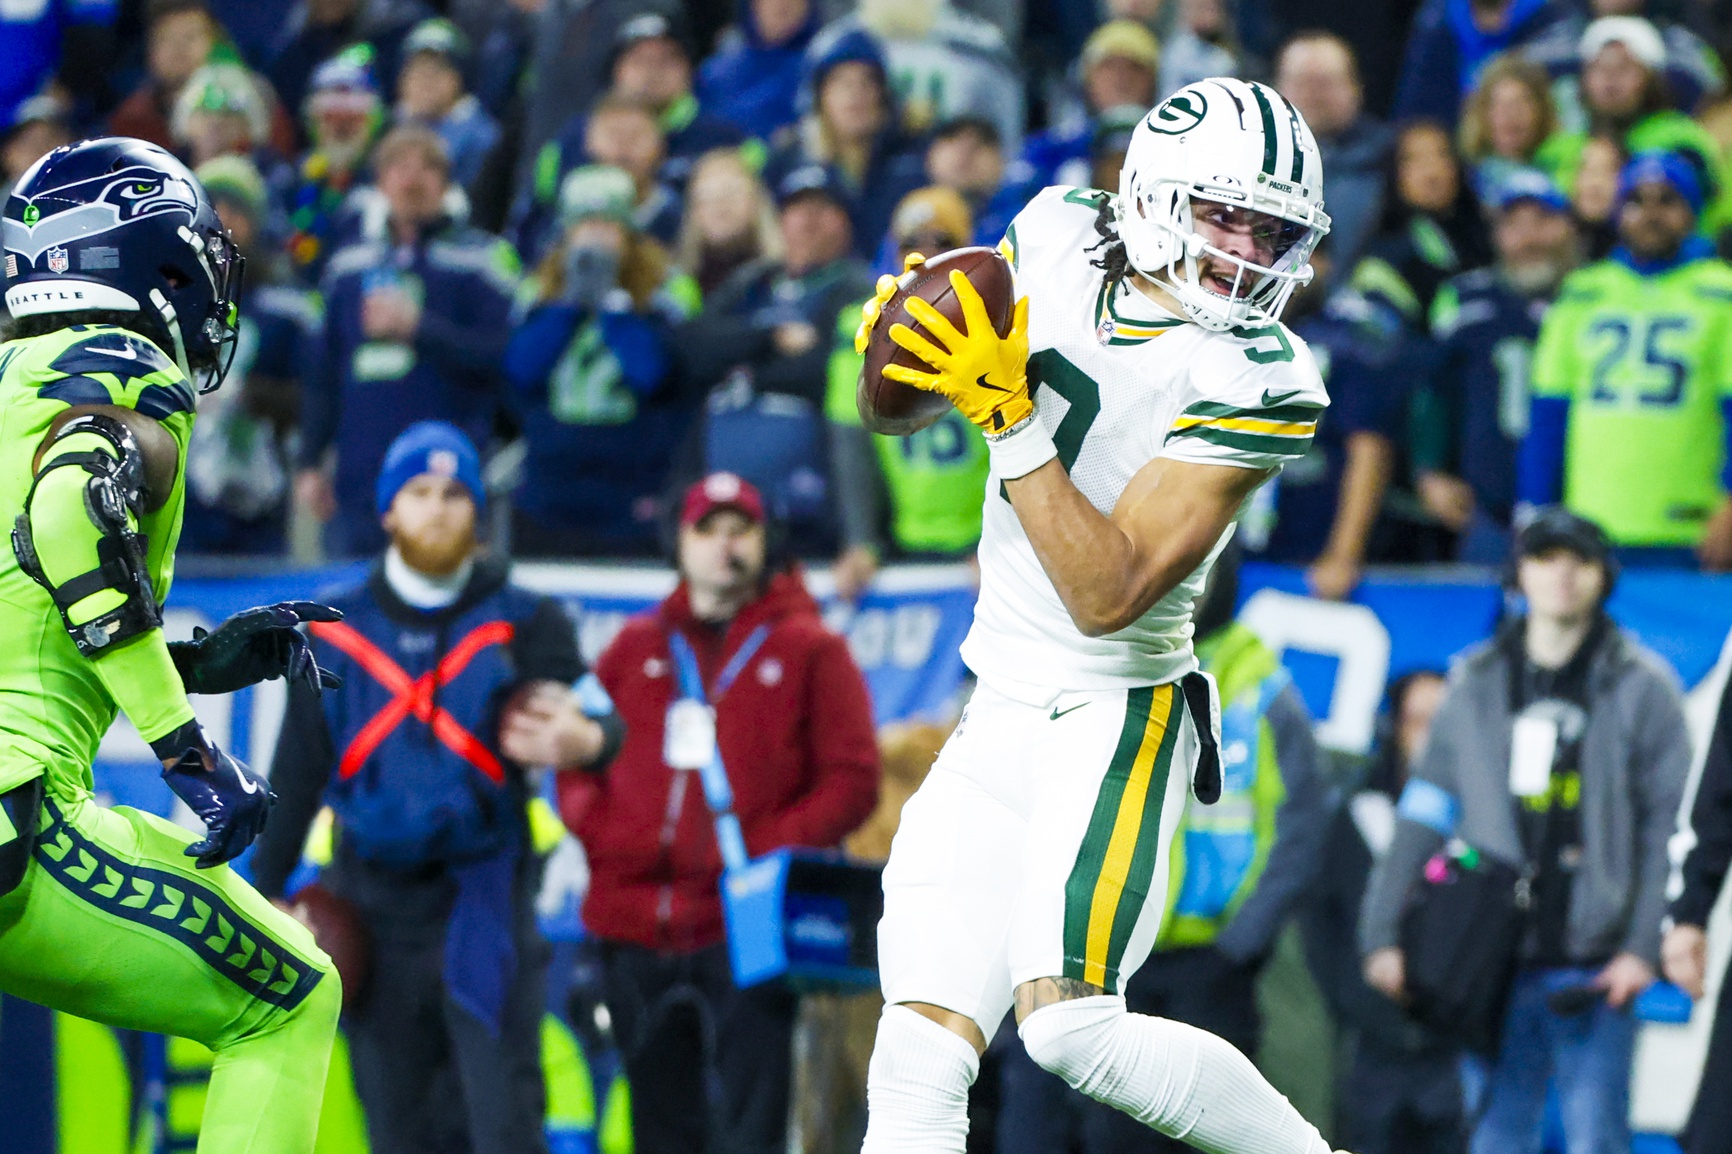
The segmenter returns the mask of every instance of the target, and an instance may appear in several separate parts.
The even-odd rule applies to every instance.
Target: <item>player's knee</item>
[[[319,981],[290,1013],[293,1028],[307,1038],[331,1038],[335,1035],[343,1000],[341,978],[333,966],[324,970]]]
[[[1059,1001],[1029,1012],[1018,1029],[1030,1058],[1077,1090],[1094,1097],[1100,1097],[1106,1080],[1112,1076],[1120,1040],[1118,1036],[1128,1017],[1123,997],[1104,995]]]

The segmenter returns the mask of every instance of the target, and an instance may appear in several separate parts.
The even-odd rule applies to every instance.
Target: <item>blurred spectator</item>
[[[284,553],[288,484],[287,447],[299,413],[301,383],[308,367],[318,322],[316,305],[306,293],[286,285],[282,261],[274,258],[263,227],[267,210],[264,179],[248,159],[230,155],[207,162],[196,171],[220,217],[248,262],[239,302],[241,334],[224,387],[199,397],[198,420],[187,455],[186,472],[188,515],[184,520],[180,547],[188,552],[279,556]]]
[[[1241,53],[1238,47],[1232,12],[1228,0],[1177,0],[1179,12],[1172,31],[1161,46],[1159,79],[1155,99],[1159,100],[1194,82],[1216,76],[1237,76],[1241,74]]]
[[[306,284],[316,283],[353,210],[348,202],[352,192],[364,182],[369,151],[383,123],[384,110],[365,52],[345,52],[321,65],[312,77],[305,110],[312,148],[300,160],[297,173],[278,195],[290,230],[287,248],[293,269]]]
[[[502,133],[497,122],[465,88],[464,71],[472,56],[469,40],[450,20],[434,19],[419,23],[402,44],[403,65],[397,77],[395,114],[398,123],[415,123],[434,129],[442,139],[451,158],[453,183],[468,191],[482,174],[483,164],[493,157]]]
[[[988,470],[986,444],[976,428],[952,408],[934,423],[904,438],[875,435],[863,429],[855,397],[865,358],[853,349],[861,302],[851,302],[836,318],[825,405],[844,548],[831,569],[839,596],[852,601],[870,582],[881,559],[887,555],[925,560],[971,557],[981,535],[981,496]],[[953,189],[929,186],[904,196],[892,219],[893,267],[900,270],[909,254],[935,255],[968,244],[973,228],[967,206]]]
[[[1289,465],[1252,508],[1253,532],[1246,542],[1262,559],[1306,566],[1307,585],[1319,598],[1346,598],[1359,583],[1394,466],[1410,375],[1393,369],[1411,362],[1414,341],[1410,328],[1396,308],[1381,296],[1351,287],[1329,288],[1334,262],[1332,239],[1311,260],[1317,277],[1290,300],[1285,320],[1309,345],[1330,392],[1330,419],[1320,423],[1310,453]],[[1272,516],[1274,525],[1263,533],[1254,529]]]
[[[146,75],[137,88],[112,112],[108,124],[110,134],[139,138],[172,150],[174,143],[169,119],[184,85],[209,58],[222,37],[205,0],[151,0],[146,10]]]
[[[959,193],[975,222],[974,235],[963,242],[995,245],[1014,216],[1038,190],[1030,184],[1025,165],[1017,164],[1019,180],[1007,180],[1007,167],[1002,145],[992,123],[981,117],[959,117],[936,127],[926,150],[925,169],[931,183]],[[886,244],[894,244],[894,237],[886,237]]]
[[[695,440],[698,465],[684,460],[674,479],[726,467],[759,486],[786,529],[792,549],[805,556],[834,548],[834,519],[823,417],[831,339],[839,312],[872,291],[866,267],[850,255],[850,229],[842,189],[828,169],[814,165],[794,170],[777,189],[782,258],[761,259],[741,268],[706,301],[703,313],[683,328],[678,339],[683,368],[694,386],[709,392],[705,415]]]
[[[1579,163],[1573,175],[1574,187],[1568,190],[1578,224],[1583,236],[1585,257],[1590,260],[1602,260],[1609,256],[1618,241],[1617,198],[1618,178],[1629,158],[1616,136],[1592,135],[1584,142]]]
[[[1609,17],[1646,17],[1661,35],[1664,51],[1662,70],[1663,83],[1674,107],[1690,113],[1727,90],[1725,69],[1712,47],[1682,23],[1664,18],[1648,9],[1663,7],[1644,0],[1589,0],[1586,19]],[[1575,127],[1582,127],[1579,82],[1579,61],[1570,61],[1558,85],[1558,96],[1565,120]]]
[[[732,982],[719,889],[722,871],[714,819],[690,770],[717,755],[726,771],[746,849],[754,857],[784,846],[834,847],[873,811],[877,793],[878,761],[867,689],[843,639],[827,630],[799,575],[768,557],[764,500],[752,486],[729,474],[712,474],[688,489],[681,504],[676,552],[680,584],[660,606],[628,623],[596,663],[601,684],[619,705],[628,736],[613,767],[604,773],[562,772],[557,779],[561,814],[587,850],[592,879],[582,911],[584,926],[601,941],[609,1012],[631,1085],[632,1132],[637,1154],[686,1154],[700,1150],[774,1151],[785,1149],[796,993],[779,978],[740,990]],[[711,709],[694,725],[692,710],[677,704],[676,654],[691,654]]]
[[[1025,125],[1023,81],[1003,34],[989,21],[958,8],[948,0],[861,0],[855,11],[827,25],[810,47],[807,58],[814,63],[830,58],[841,41],[864,34],[874,39],[883,55],[885,68],[905,130],[917,133],[962,114],[992,118],[1002,139],[1014,148],[1019,145]]]
[[[1120,175],[1132,136],[1136,127],[1149,113],[1149,109],[1131,105],[1125,105],[1105,110],[1097,119],[1091,139],[1088,160],[1087,187],[1108,190],[1117,190],[1120,186]]]
[[[1417,120],[1403,126],[1397,134],[1395,154],[1378,229],[1366,250],[1366,260],[1353,273],[1356,283],[1372,284],[1402,311],[1407,320],[1423,329],[1434,295],[1445,279],[1490,260],[1485,220],[1455,151],[1451,133],[1439,124]]]
[[[0,177],[9,189],[33,163],[55,148],[71,143],[75,138],[66,105],[55,96],[39,95],[27,99],[18,106],[0,138]]]
[[[0,10],[0,114],[16,123],[19,109],[31,98],[58,88],[61,96],[71,96],[88,111],[107,107],[111,100],[109,82],[117,46],[114,29],[122,5],[116,0],[38,0],[34,3],[9,5]]]
[[[1557,130],[1557,116],[1550,89],[1550,78],[1543,67],[1517,54],[1504,54],[1489,60],[1466,101],[1457,138],[1462,158],[1470,167],[1472,188],[1482,199],[1490,195],[1511,171],[1531,166],[1541,144]]]
[[[619,96],[642,102],[657,117],[666,140],[666,154],[660,178],[681,190],[697,157],[714,148],[742,143],[745,138],[741,128],[704,109],[693,91],[694,51],[682,21],[658,14],[644,14],[624,23],[618,33],[611,65],[612,91]],[[568,147],[562,155],[575,155]]]
[[[688,183],[677,251],[677,265],[694,277],[703,298],[707,300],[736,270],[753,261],[780,257],[781,243],[777,214],[773,199],[737,149],[727,148],[712,151],[697,160]]]
[[[444,208],[450,173],[442,141],[430,130],[407,125],[390,131],[376,149],[377,186],[388,209],[387,238],[353,243],[334,254],[323,278],[324,332],[315,375],[306,382],[296,484],[297,500],[327,526],[327,548],[334,556],[360,556],[380,547],[377,514],[367,499],[367,481],[387,445],[408,425],[427,419],[448,420],[483,445],[492,428],[518,270],[516,256],[504,241],[450,219]],[[335,450],[334,471],[324,468],[329,451]]]
[[[1194,615],[1197,661],[1220,685],[1223,793],[1213,806],[1186,805],[1171,843],[1165,906],[1154,950],[1126,983],[1124,998],[1131,1011],[1183,1022],[1224,1038],[1248,1057],[1256,1056],[1264,1029],[1256,985],[1280,935],[1322,863],[1333,806],[1309,712],[1275,653],[1231,616],[1237,592],[1235,550],[1218,558]],[[1020,1044],[1010,1046],[1002,1075],[998,1154],[1044,1154],[1069,1147],[1062,1132],[1065,1099],[1075,1094],[1061,1079],[1037,1067]],[[1130,1152],[1185,1154],[1195,1147],[1154,1131],[1135,1118],[1097,1102],[1081,1103],[1081,1149],[1090,1154]]]
[[[1610,545],[1599,527],[1558,507],[1548,507],[1523,529],[1516,544],[1515,584],[1528,608],[1459,664],[1418,764],[1402,794],[1394,842],[1373,873],[1359,933],[1367,980],[1393,999],[1405,996],[1406,962],[1396,934],[1401,910],[1433,854],[1453,836],[1485,855],[1524,870],[1532,897],[1496,1059],[1481,1072],[1482,1102],[1471,1148],[1476,1154],[1532,1149],[1540,1142],[1548,1085],[1556,1086],[1568,1149],[1613,1154],[1629,1150],[1629,1084],[1636,1025],[1630,1004],[1655,978],[1668,868],[1667,850],[1689,767],[1691,747],[1672,668],[1613,623],[1603,609],[1617,572]]]
[[[183,85],[171,111],[170,129],[176,151],[194,168],[220,156],[232,155],[251,158],[262,170],[273,170],[280,163],[270,151],[270,106],[254,75],[242,65],[215,61],[200,67]]]
[[[1079,62],[1086,116],[1082,124],[1050,130],[1031,137],[1024,146],[1022,159],[1031,169],[1024,178],[1019,172],[1019,179],[1035,190],[1053,184],[1088,186],[1089,155],[1098,118],[1109,108],[1135,105],[1145,112],[1155,104],[1161,56],[1155,37],[1143,24],[1130,20],[1114,20],[1096,29],[1085,44]]]
[[[1681,866],[1682,888],[1670,907],[1670,922],[1662,944],[1665,976],[1698,1002],[1705,1000],[1708,957],[1707,925],[1732,863],[1732,683],[1730,679],[1722,696],[1686,829],[1694,841]],[[1726,997],[1728,973],[1718,983],[1719,998],[1695,1104],[1683,1137],[1684,1154],[1714,1154],[1732,1147],[1732,1104],[1722,1091],[1732,1077],[1732,1004]]]
[[[1364,111],[1358,63],[1347,41],[1327,32],[1300,32],[1286,42],[1275,56],[1274,85],[1301,113],[1317,139],[1324,170],[1331,225],[1330,244],[1337,265],[1350,270],[1371,238],[1382,211],[1386,175],[1394,138],[1388,127]]]
[[[1568,201],[1537,171],[1511,173],[1491,197],[1496,264],[1455,276],[1439,289],[1431,309],[1431,333],[1440,350],[1432,374],[1413,399],[1416,441],[1412,448],[1418,494],[1428,511],[1456,535],[1456,558],[1468,562],[1498,566],[1506,559],[1515,500],[1517,457],[1528,422],[1531,367],[1540,321],[1565,276],[1579,263],[1580,242],[1572,225]]]
[[[678,235],[683,211],[680,197],[660,179],[667,153],[665,137],[657,117],[643,101],[611,93],[603,96],[582,120],[581,155],[585,163],[618,168],[632,176],[635,185],[634,220],[636,227],[666,245]],[[564,177],[570,174],[564,143],[549,145],[537,170],[535,184],[519,196],[514,237],[519,251],[537,259],[545,246],[558,213],[558,196]]]
[[[864,259],[871,259],[885,234],[891,212],[902,195],[925,183],[922,154],[899,126],[884,59],[872,37],[857,31],[830,40],[824,53],[808,53],[808,79],[802,89],[803,116],[787,140],[772,153],[765,167],[766,182],[777,188],[792,172],[815,164],[828,167],[834,175],[833,186],[842,191],[852,226],[852,248]]]
[[[319,66],[340,52],[361,49],[379,78],[394,78],[399,70],[402,42],[415,25],[434,15],[421,0],[299,0],[278,34],[267,73],[279,97],[288,107],[300,107],[308,94],[309,84]]]
[[[1396,803],[1422,750],[1447,686],[1442,673],[1422,670],[1405,674],[1389,685],[1387,714],[1381,724],[1368,775],[1360,788],[1335,812],[1317,882],[1301,916],[1308,961],[1330,1009],[1346,1037],[1348,1057],[1338,1093],[1336,1140],[1357,1154],[1461,1154],[1467,1147],[1457,1048],[1411,1020],[1396,1003],[1364,981],[1354,940],[1369,875],[1391,846],[1397,822]]]
[[[531,181],[545,145],[555,140],[612,85],[611,67],[617,37],[625,23],[646,12],[659,13],[673,19],[680,18],[681,6],[678,0],[589,0],[584,4],[561,0],[512,0],[513,4],[533,5],[531,41],[523,74],[523,124],[517,168],[520,187]],[[565,167],[575,167],[584,162],[573,158]]]
[[[1456,124],[1461,101],[1472,88],[1484,63],[1500,53],[1515,49],[1554,72],[1574,55],[1572,7],[1561,0],[1425,0],[1414,18],[1406,48],[1392,114],[1397,121],[1424,118],[1447,124]]]
[[[699,67],[697,83],[698,98],[713,114],[766,142],[780,129],[793,123],[797,115],[795,104],[800,85],[803,56],[818,30],[820,15],[816,0],[747,0],[739,5],[739,20],[724,33],[713,52]]]
[[[1696,167],[1709,209],[1706,225],[1715,229],[1728,219],[1724,165],[1717,143],[1702,126],[1672,106],[1662,73],[1667,53],[1660,32],[1648,21],[1637,16],[1603,17],[1589,25],[1580,38],[1581,96],[1587,127],[1576,131],[1561,131],[1546,141],[1536,159],[1562,187],[1569,188],[1580,165],[1582,151],[1590,134],[1604,134],[1620,139],[1627,154],[1668,149],[1688,157]]]
[[[617,715],[590,689],[587,715],[572,687],[585,675],[571,618],[558,602],[509,583],[505,562],[483,555],[475,530],[485,500],[476,448],[454,426],[430,421],[408,428],[385,453],[371,494],[390,541],[366,578],[329,599],[345,616],[313,631],[317,660],[343,678],[339,689],[292,688],[271,768],[279,805],[252,861],[260,892],[282,903],[316,813],[328,802],[336,817],[335,853],[318,883],[353,910],[366,932],[373,980],[353,994],[343,1021],[372,1152],[414,1154],[450,1146],[477,1151],[546,1152],[540,1043],[547,952],[533,916],[540,871],[525,810],[535,790],[530,767],[604,769],[622,739]],[[436,686],[436,710],[392,712],[406,680]]]
[[[1618,188],[1620,245],[1609,259],[1572,273],[1542,326],[1535,356],[1532,416],[1520,463],[1518,498],[1538,505],[1558,500],[1604,526],[1610,538],[1634,562],[1732,569],[1732,452],[1732,386],[1723,352],[1732,340],[1732,271],[1695,230],[1705,197],[1695,166],[1674,153],[1642,153],[1625,166]]]
[[[672,268],[666,251],[633,224],[634,182],[622,170],[591,165],[568,173],[561,192],[559,237],[528,282],[534,294],[505,351],[504,370],[527,449],[523,478],[514,498],[513,553],[528,556],[652,555],[659,547],[657,494],[696,406],[675,390],[673,328],[698,310],[696,284]]]

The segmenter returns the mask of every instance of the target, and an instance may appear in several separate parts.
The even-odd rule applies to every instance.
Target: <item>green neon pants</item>
[[[30,865],[17,889],[0,898],[0,991],[107,1025],[190,1038],[216,1052],[198,1145],[199,1154],[311,1154],[342,995],[339,978],[303,926],[276,909],[227,866],[198,871],[182,851],[194,838],[170,822],[133,810],[51,799],[43,805],[42,827]]]

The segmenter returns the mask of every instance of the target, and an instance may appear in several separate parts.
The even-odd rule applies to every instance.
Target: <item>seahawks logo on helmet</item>
[[[34,265],[45,251],[83,241],[145,217],[180,212],[191,225],[197,211],[197,194],[185,181],[141,165],[39,193],[23,206],[21,219],[4,219],[4,248]]]
[[[1149,114],[1146,123],[1152,131],[1166,135],[1180,135],[1197,126],[1206,117],[1208,102],[1201,92],[1190,90],[1178,93],[1162,103]]]

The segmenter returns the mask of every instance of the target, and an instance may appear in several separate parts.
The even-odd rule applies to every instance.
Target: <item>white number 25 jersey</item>
[[[1014,219],[1003,245],[1015,268],[1018,293],[1029,296],[1030,355],[1028,378],[1038,411],[1073,482],[1095,508],[1109,515],[1131,477],[1156,457],[1253,469],[1277,467],[1306,453],[1328,395],[1306,344],[1282,325],[1215,333],[1166,313],[1125,280],[1109,293],[1093,247],[1102,239],[1094,225],[1104,192],[1053,186],[1043,191]],[[1043,569],[995,473],[988,477],[980,551],[981,589],[973,624],[960,653],[981,679],[1016,695],[1015,687],[1080,690],[1143,686],[1173,681],[1193,669],[1191,612],[1208,570],[1233,531],[1230,526],[1202,566],[1130,625],[1105,637],[1089,638],[1077,630]]]

